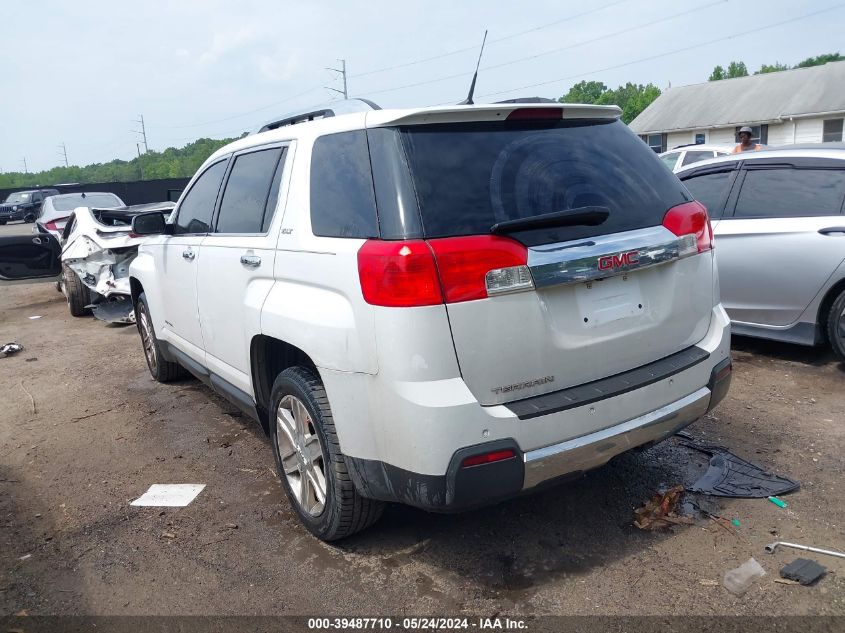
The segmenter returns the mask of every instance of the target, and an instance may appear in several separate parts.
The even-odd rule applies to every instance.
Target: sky
[[[65,163],[60,146],[64,142],[71,166],[135,157],[142,114],[151,151],[181,146],[200,137],[223,138],[254,130],[271,118],[338,98],[339,74],[328,69],[346,59],[350,97],[368,97],[383,107],[410,107],[459,102],[466,97],[484,31],[489,31],[476,90],[476,102],[531,96],[558,98],[580,80],[599,80],[612,87],[628,82],[653,83],[662,89],[705,81],[715,65],[742,59],[752,72],[765,63],[794,63],[811,56],[844,50],[845,2],[834,0],[533,0],[424,0],[295,2],[291,0],[183,0],[131,2],[108,0],[4,0],[3,34],[0,38],[0,70],[4,98],[0,99],[0,172],[23,171],[24,157],[30,173]]]

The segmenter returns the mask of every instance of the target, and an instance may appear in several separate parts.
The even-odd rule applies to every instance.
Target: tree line
[[[180,148],[171,147],[161,152],[150,151],[129,161],[116,159],[106,163],[98,163],[85,166],[55,167],[49,170],[33,173],[11,172],[0,174],[0,189],[22,187],[47,186],[63,183],[121,182],[167,178],[191,177],[211,153],[235,139],[221,139],[201,138]],[[662,93],[653,83],[643,84],[627,83],[614,89],[599,81],[581,81],[570,88],[568,92],[559,98],[558,102],[617,105],[622,109],[622,120],[628,124]],[[808,58],[793,66],[777,62],[773,64],[764,64],[753,74],[759,74],[820,65],[833,61],[845,61],[845,57],[836,52]],[[726,68],[717,64],[708,80],[713,81],[749,75],[745,62],[733,61]]]

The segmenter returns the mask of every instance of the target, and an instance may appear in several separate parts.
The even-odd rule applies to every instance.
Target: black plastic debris
[[[826,574],[826,569],[815,561],[808,559],[798,558],[784,567],[780,571],[780,577],[796,581],[803,585],[812,585]]]
[[[23,346],[18,343],[11,342],[0,346],[0,358],[13,355],[23,350]]]
[[[686,487],[688,491],[718,496],[741,498],[763,498],[785,494],[798,489],[801,484],[791,479],[771,473],[757,465],[740,458],[721,446],[699,444],[698,442],[684,441],[680,444],[711,455],[709,469],[693,485]]]
[[[98,319],[110,323],[135,324],[134,306],[130,297],[122,297],[119,299],[86,306],[91,308],[93,316]]]

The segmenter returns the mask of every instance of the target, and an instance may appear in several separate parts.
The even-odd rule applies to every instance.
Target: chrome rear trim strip
[[[686,237],[680,238],[664,227],[659,226],[592,238],[529,248],[528,263],[536,288],[576,283],[605,278],[669,262],[680,258],[685,251]]]

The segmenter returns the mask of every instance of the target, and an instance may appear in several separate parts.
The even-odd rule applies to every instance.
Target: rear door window
[[[660,225],[667,209],[689,200],[689,195],[677,179],[625,124],[617,120],[560,120],[554,121],[459,123],[406,126],[401,131],[419,204],[424,233],[427,238],[488,234],[494,224],[591,206],[607,207],[609,217],[601,225],[544,228],[512,232],[512,236],[529,245],[563,241]]]
[[[696,175],[683,180],[684,184],[695,199],[702,203],[706,208],[711,218],[721,218],[725,198],[729,190],[734,170]]]
[[[178,210],[174,230],[174,234],[192,234],[207,233],[209,230],[218,192],[226,170],[227,160],[221,160],[205,170],[194,183],[190,190],[186,193]]]
[[[835,169],[798,169],[787,167],[780,168],[754,169],[747,170],[737,202],[734,217],[741,218],[804,217],[835,215],[840,215],[845,195],[845,170]]]
[[[667,166],[670,170],[674,170],[681,152],[675,152],[666,154],[660,156],[660,158]]]
[[[233,165],[225,187],[216,224],[216,233],[264,233],[265,214],[272,216],[278,192],[277,188],[271,205],[270,192],[282,152],[281,147],[237,155]]]

